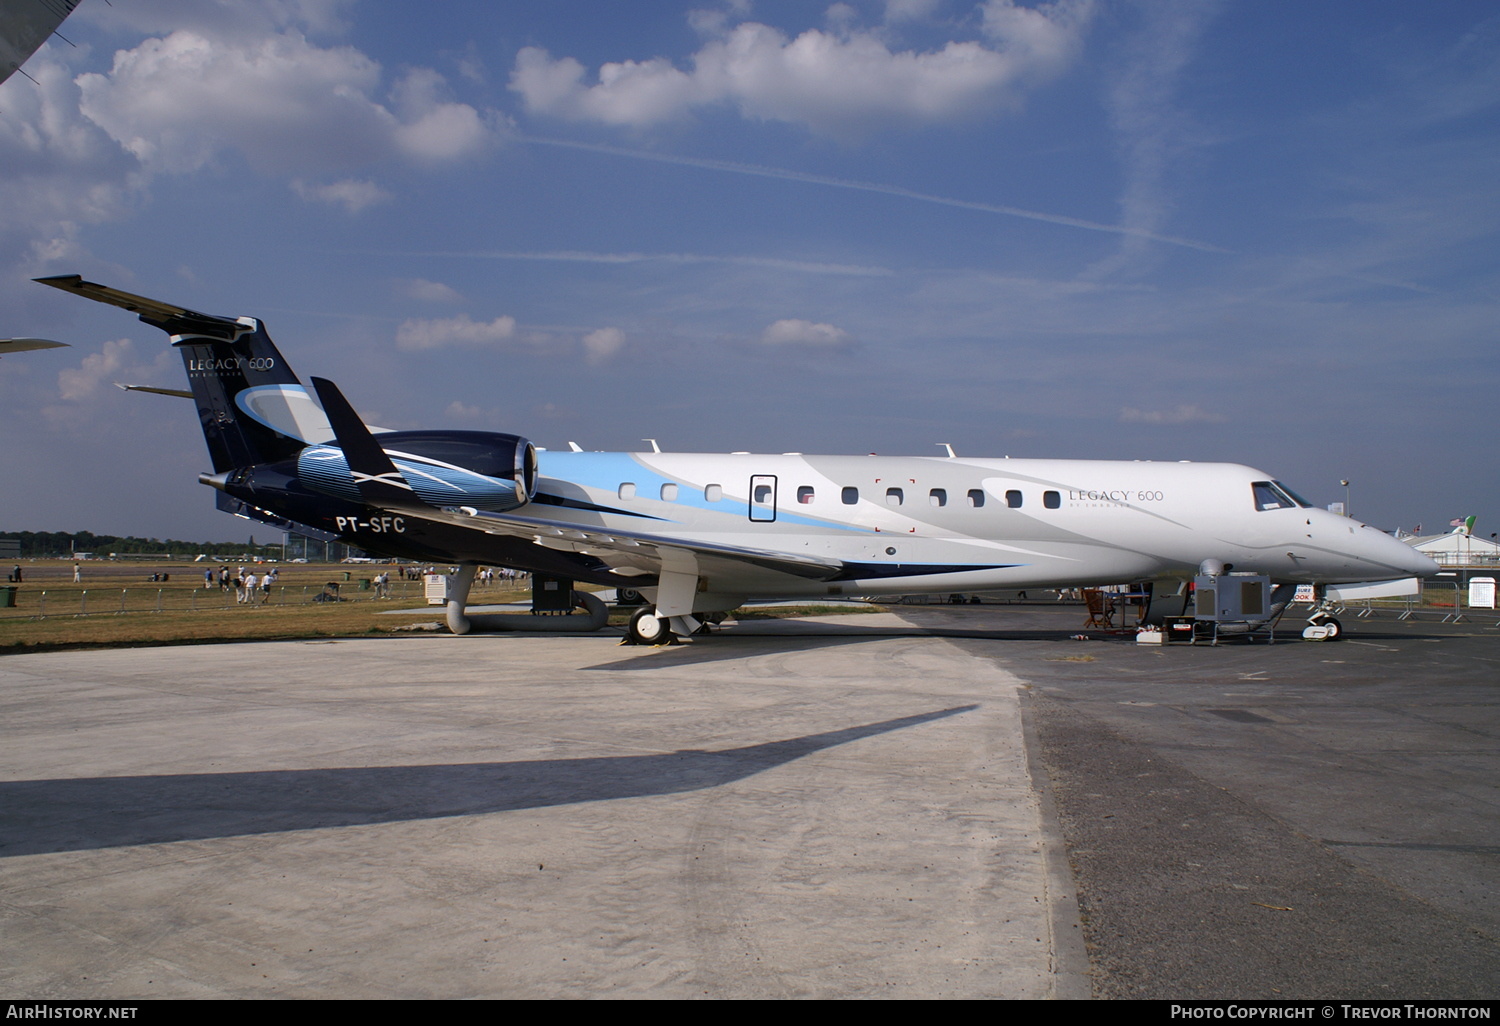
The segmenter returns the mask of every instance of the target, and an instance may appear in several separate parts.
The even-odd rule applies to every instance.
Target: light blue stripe
[[[728,491],[725,500],[710,502],[704,498],[702,487],[664,476],[643,464],[630,453],[610,453],[545,451],[538,453],[539,471],[544,477],[550,477],[616,496],[621,483],[636,483],[639,497],[669,507],[675,505],[731,517],[748,522],[748,498],[730,498]],[[868,529],[834,520],[809,517],[788,511],[781,503],[782,493],[778,486],[777,523],[872,534]],[[677,500],[659,500],[660,489],[663,484],[676,484],[679,489]],[[661,510],[653,510],[653,515],[661,516]]]

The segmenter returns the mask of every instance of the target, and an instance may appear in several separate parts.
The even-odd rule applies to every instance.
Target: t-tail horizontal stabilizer
[[[199,335],[233,341],[254,327],[237,319],[202,313],[172,304],[136,295],[82,279],[79,274],[38,278],[33,281],[98,302],[119,307],[137,314],[140,320],[174,335]]]
[[[335,384],[329,380],[313,376],[311,380],[360,495],[366,503],[385,509],[398,509],[414,511],[430,511],[432,507],[420,499]]]

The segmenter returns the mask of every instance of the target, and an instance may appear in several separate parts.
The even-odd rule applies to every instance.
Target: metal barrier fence
[[[1500,611],[1490,607],[1468,605],[1468,591],[1463,580],[1423,580],[1419,594],[1401,597],[1340,602],[1335,608],[1336,615],[1351,615],[1356,618],[1375,619],[1388,617],[1403,621],[1455,623],[1471,622],[1500,624]],[[1309,607],[1295,604],[1289,610],[1289,614]]]

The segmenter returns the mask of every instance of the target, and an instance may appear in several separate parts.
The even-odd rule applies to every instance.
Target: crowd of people
[[[269,602],[270,590],[277,584],[280,568],[273,565],[258,575],[255,568],[242,565],[235,570],[228,565],[222,565],[217,568],[209,567],[203,571],[204,586],[206,590],[218,589],[224,592],[234,589],[237,603],[258,604]],[[512,583],[529,577],[526,572],[504,567],[481,567],[475,573],[475,584],[483,586]],[[457,567],[438,568],[432,565],[400,564],[395,567],[395,572],[402,581],[420,581],[427,575],[456,573]],[[378,598],[391,598],[391,572],[387,570],[372,578],[370,582]],[[24,569],[18,564],[7,575],[11,583],[22,583]],[[153,582],[169,581],[168,573],[153,572],[148,579]],[[82,565],[76,562],[73,566],[73,581],[82,582]]]
[[[273,566],[258,576],[252,567],[240,566],[237,572],[232,574],[230,566],[224,565],[217,569],[209,568],[204,570],[204,588],[209,589],[216,587],[225,592],[234,589],[237,603],[250,604],[269,602],[270,590],[275,585],[280,569]]]

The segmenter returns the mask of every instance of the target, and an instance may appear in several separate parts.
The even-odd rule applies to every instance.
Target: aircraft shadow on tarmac
[[[685,750],[662,754],[511,762],[339,768],[0,782],[0,857],[472,815],[700,790],[727,784],[832,747],[967,712],[979,706],[970,704],[837,730],[719,751]]]
[[[796,630],[758,630],[753,626],[739,625],[714,634],[708,641],[659,648],[650,651],[647,659],[638,658],[642,650],[637,648],[617,659],[582,668],[588,670],[629,671],[648,671],[667,666],[690,665],[745,658],[746,650],[739,642],[762,642],[768,638],[776,638],[778,652],[796,653],[881,639],[934,638],[1021,641],[1063,641],[1078,633],[1051,629],[971,629],[967,628],[886,626],[871,627],[837,624],[799,624]]]

